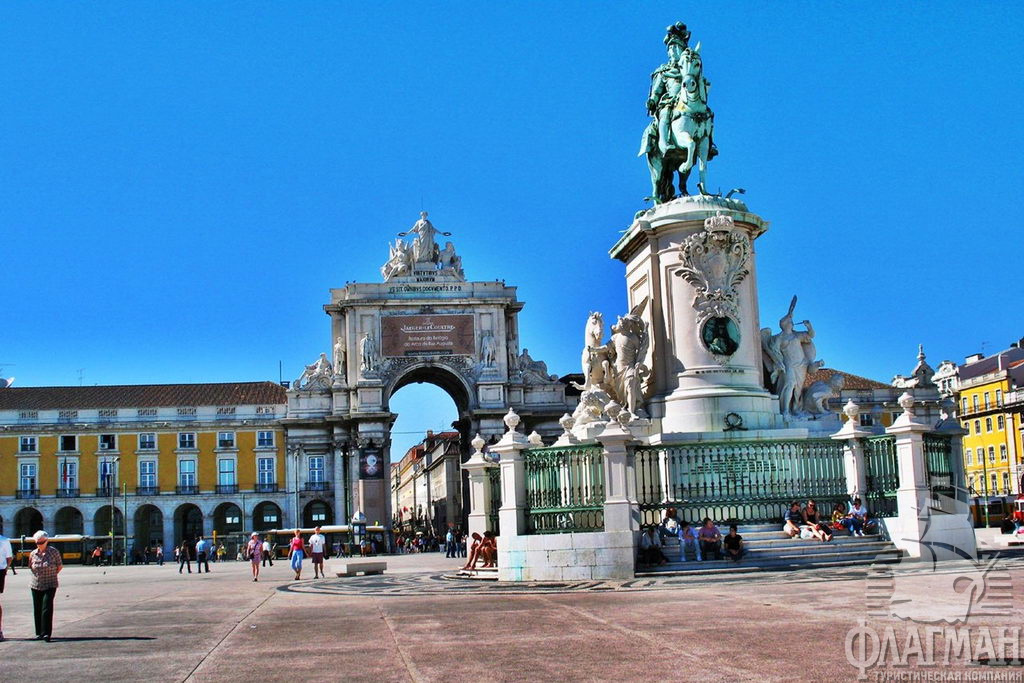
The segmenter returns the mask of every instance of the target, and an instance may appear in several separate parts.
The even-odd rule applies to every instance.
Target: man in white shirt
[[[262,552],[261,556],[262,560],[262,566],[266,567],[268,562],[271,567],[273,566],[272,548],[270,543],[266,536],[262,543]]]
[[[309,543],[315,575],[314,578],[325,576],[323,567],[324,553],[326,542],[325,536],[321,532],[321,526],[315,526],[314,533],[309,539]]]
[[[0,595],[4,590],[7,568],[13,564],[13,554],[10,542],[6,537],[0,534]],[[2,607],[0,607],[0,642],[4,641],[2,626]]]

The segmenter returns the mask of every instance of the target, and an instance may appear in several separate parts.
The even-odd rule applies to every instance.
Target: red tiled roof
[[[845,379],[843,388],[847,390],[861,390],[884,389],[892,388],[891,385],[880,382],[847,372],[830,368],[820,368],[820,369],[806,376],[804,386],[806,387],[819,380],[826,382],[835,374],[842,374]]]
[[[152,407],[286,404],[285,389],[276,383],[265,381],[226,383],[197,384],[135,385],[44,387],[12,387],[0,390],[0,410],[38,410]]]

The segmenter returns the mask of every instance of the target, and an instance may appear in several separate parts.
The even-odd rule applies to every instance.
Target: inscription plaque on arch
[[[381,354],[388,357],[403,356],[469,355],[475,354],[474,315],[455,314],[453,315],[428,315],[386,316],[381,318]]]

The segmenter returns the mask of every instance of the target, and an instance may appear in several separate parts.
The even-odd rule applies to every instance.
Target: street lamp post
[[[115,559],[115,488],[116,486],[114,473],[116,464],[119,462],[119,457],[113,457],[109,462],[107,477],[111,500],[110,503],[111,510],[110,519],[110,529],[109,533],[111,541],[111,566],[113,566]]]
[[[122,482],[123,502],[123,534],[124,542],[123,540],[124,552],[124,565],[128,567],[127,540],[127,525],[126,521],[127,507],[127,493],[126,482]]]
[[[354,545],[359,549],[360,556],[362,554],[362,542],[366,528],[366,516],[360,511],[356,511],[351,518],[351,531]]]

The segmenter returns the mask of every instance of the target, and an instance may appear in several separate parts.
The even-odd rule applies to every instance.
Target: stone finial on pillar
[[[521,419],[510,406],[509,410],[503,418],[503,421],[507,428],[507,431],[496,445],[509,444],[513,443],[524,445],[528,443],[525,437],[520,433],[515,430],[520,423]]]
[[[832,439],[844,441],[844,466],[847,491],[851,497],[862,496],[867,492],[867,475],[863,447],[861,439],[871,435],[869,431],[861,429],[859,423],[860,407],[850,399],[843,408],[843,413],[848,417],[841,429],[831,436]]]
[[[559,423],[563,429],[563,433],[559,437],[554,444],[554,446],[567,446],[579,444],[579,440],[571,431],[574,425],[575,421],[571,415],[566,413],[559,419]]]
[[[540,434],[534,431],[526,438],[531,447],[544,447],[543,440]]]

